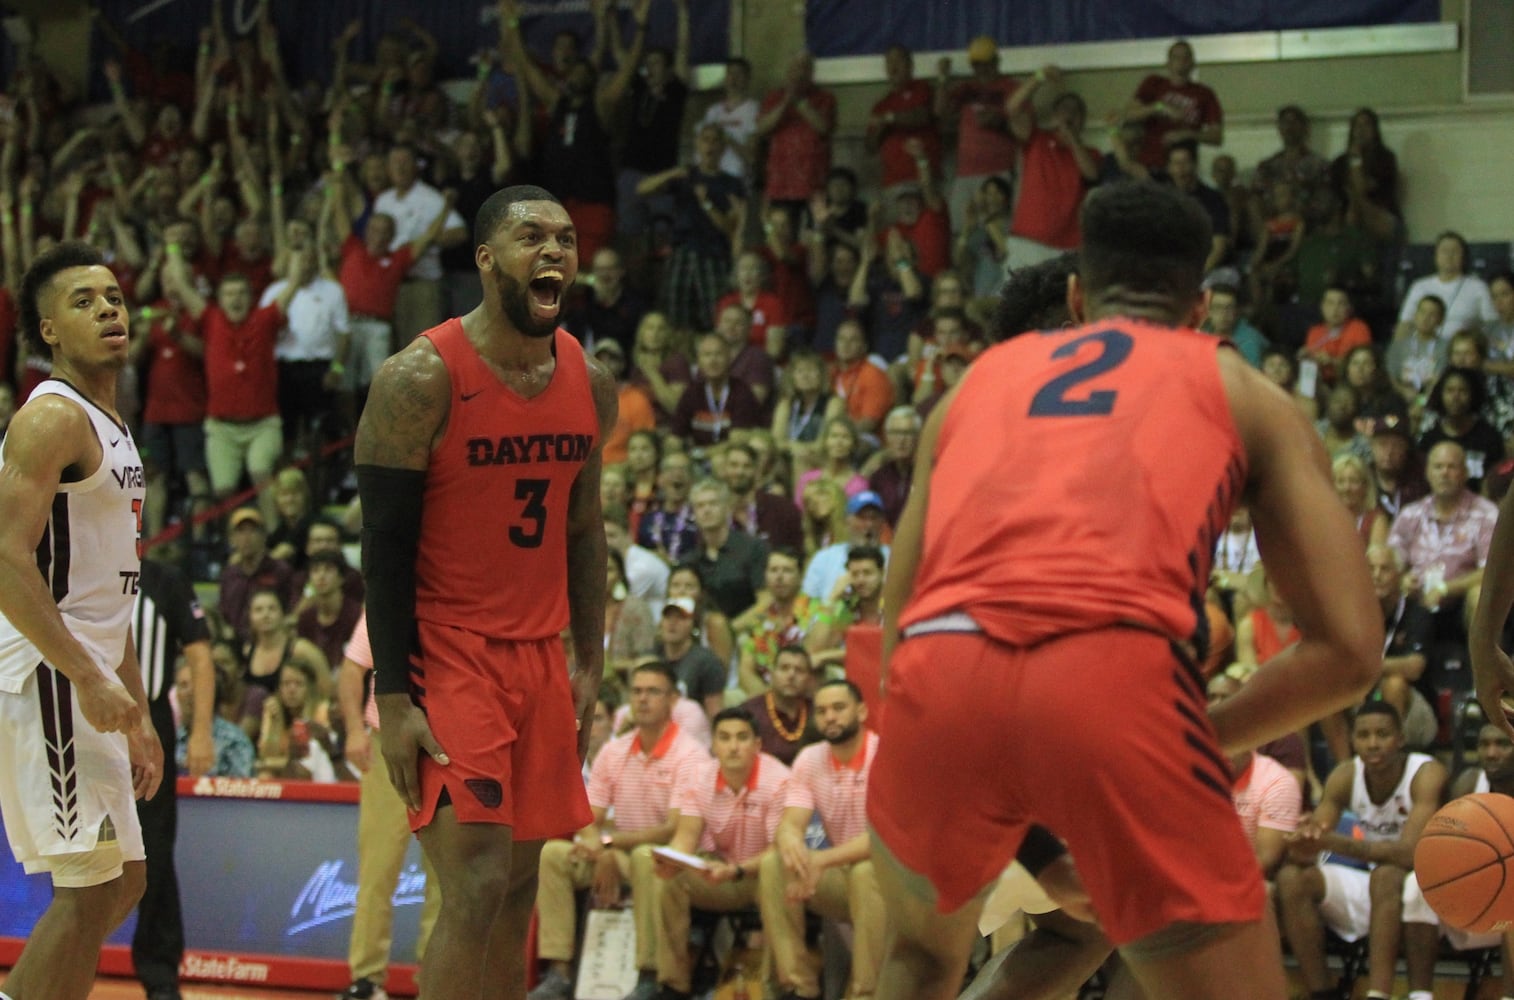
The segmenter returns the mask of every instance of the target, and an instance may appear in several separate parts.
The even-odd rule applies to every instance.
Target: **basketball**
[[[1414,869],[1424,896],[1431,908],[1450,926],[1474,932],[1501,931],[1514,925],[1514,798],[1499,794],[1486,793],[1463,796],[1443,807],[1428,822],[1415,850]]]

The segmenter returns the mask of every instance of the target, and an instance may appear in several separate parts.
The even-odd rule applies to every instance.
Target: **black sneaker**
[[[336,1000],[388,1000],[388,993],[381,987],[377,986],[370,980],[366,978],[359,978],[349,985],[347,989],[341,993],[336,995]]]
[[[176,986],[170,986],[147,991],[147,1000],[183,1000],[182,995]]]

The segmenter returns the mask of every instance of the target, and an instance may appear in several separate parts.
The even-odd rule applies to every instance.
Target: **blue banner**
[[[1158,39],[1230,33],[1435,22],[1440,20],[1440,0],[1119,0],[1060,0],[1050,3],[1034,0],[808,0],[806,26],[810,49],[817,57],[879,54],[889,45],[900,41],[916,51],[962,50],[973,37],[987,33],[1003,47],[1015,47],[1154,38]]]
[[[497,4],[485,0],[270,0],[270,13],[278,29],[281,53],[291,81],[330,83],[332,59],[331,43],[352,19],[362,18],[364,28],[348,52],[355,62],[371,62],[378,39],[388,31],[404,36],[407,19],[434,36],[439,49],[437,79],[473,76],[470,58],[498,43]],[[192,69],[199,28],[209,25],[212,6],[220,3],[226,32],[234,38],[254,29],[257,0],[100,0],[101,11],[134,47],[149,53],[165,45],[180,52],[175,64]],[[554,35],[565,30],[579,35],[586,55],[593,38],[594,25],[589,0],[521,0],[521,25],[529,48],[540,60],[546,60]],[[690,63],[721,62],[729,52],[729,6],[728,0],[690,0]],[[673,49],[676,40],[675,9],[669,0],[653,0],[648,31],[648,45]],[[631,0],[615,0],[622,36],[629,45],[633,26]],[[97,61],[110,50],[96,38]]]

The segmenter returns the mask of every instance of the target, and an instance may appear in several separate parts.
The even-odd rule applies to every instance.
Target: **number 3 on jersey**
[[[1068,341],[1052,352],[1051,359],[1074,357],[1085,343],[1096,342],[1100,347],[1099,353],[1080,365],[1050,380],[1034,395],[1027,415],[1034,417],[1105,416],[1111,414],[1118,394],[1112,389],[1094,389],[1079,397],[1070,398],[1069,394],[1077,391],[1081,385],[1109,372],[1123,364],[1131,353],[1134,339],[1128,334],[1113,330],[1101,330]]]
[[[515,498],[524,502],[519,515],[526,524],[509,527],[508,536],[513,545],[523,548],[536,548],[542,544],[547,516],[546,496],[551,481],[543,479],[525,479],[516,481]]]

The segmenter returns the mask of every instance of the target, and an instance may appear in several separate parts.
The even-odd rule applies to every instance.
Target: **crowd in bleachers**
[[[1078,234],[1078,206],[1093,186],[1154,178],[1196,198],[1212,220],[1207,331],[1228,338],[1316,422],[1377,579],[1390,641],[1376,698],[1394,707],[1413,747],[1448,746],[1466,688],[1463,647],[1498,498],[1514,478],[1514,274],[1451,231],[1416,258],[1402,220],[1398,165],[1370,108],[1352,115],[1347,149],[1314,151],[1305,108],[1278,110],[1279,152],[1252,166],[1225,155],[1221,96],[1194,79],[1194,46],[1179,40],[1121,109],[1087,109],[1073,75],[1049,65],[1021,79],[1002,73],[993,39],[972,39],[963,77],[944,59],[929,80],[902,45],[881,57],[888,90],[861,122],[843,122],[808,53],[764,53],[787,67],[776,90],[754,94],[749,61],[730,58],[717,94],[691,91],[687,0],[674,0],[675,45],[648,46],[649,0],[623,10],[597,0],[592,38],[560,32],[548,53],[526,48],[518,0],[500,0],[499,41],[483,50],[461,104],[440,83],[437,43],[410,22],[383,34],[367,63],[352,52],[359,21],[334,38],[330,81],[290,80],[280,56],[280,30],[264,13],[248,36],[234,38],[217,17],[202,29],[191,73],[156,66],[100,21],[109,107],[68,105],[42,62],[27,61],[13,79],[0,132],[0,359],[0,426],[50,368],[46,354],[15,336],[18,278],[38,252],[60,239],[85,238],[104,249],[133,307],[133,358],[122,399],[149,467],[148,534],[218,587],[218,690],[229,768],[270,777],[355,778],[342,738],[364,724],[336,704],[333,679],[361,610],[362,576],[349,560],[357,513],[325,514],[353,498],[344,449],[377,366],[418,333],[481,301],[469,226],[484,198],[507,183],[542,183],[566,205],[580,234],[580,275],[562,322],[620,381],[620,421],[605,445],[604,512],[611,553],[604,714],[594,742],[660,740],[675,720],[700,780],[714,781],[705,749],[748,725],[766,760],[795,768],[766,838],[730,842],[665,821],[670,801],[648,810],[648,835],[636,836],[625,809],[556,859],[541,940],[552,995],[574,954],[562,885],[661,897],[643,843],[722,853],[723,881],[787,879],[791,895],[737,892],[720,902],[759,906],[770,928],[805,897],[826,913],[856,916],[872,888],[850,801],[821,764],[869,758],[863,693],[823,683],[844,673],[848,627],[879,622],[881,582],[923,418],[1017,315],[1052,324]],[[1234,684],[1289,641],[1293,613],[1270,590],[1243,510],[1215,553],[1210,670]],[[1344,716],[1278,749],[1311,801],[1353,746]],[[801,941],[775,945],[780,977],[796,997],[814,995]],[[688,988],[688,955],[646,951],[638,959],[674,995]],[[585,773],[598,811],[626,792],[597,760]],[[834,163],[837,130],[860,131],[870,164]],[[866,995],[875,950],[861,928],[850,996]],[[830,846],[807,849],[794,810],[818,812]],[[638,919],[657,943],[655,902],[637,897]],[[1101,150],[1085,138],[1091,115],[1108,130]],[[1404,288],[1401,260],[1425,265]],[[1024,279],[1000,301],[1004,276],[1018,271]]]

